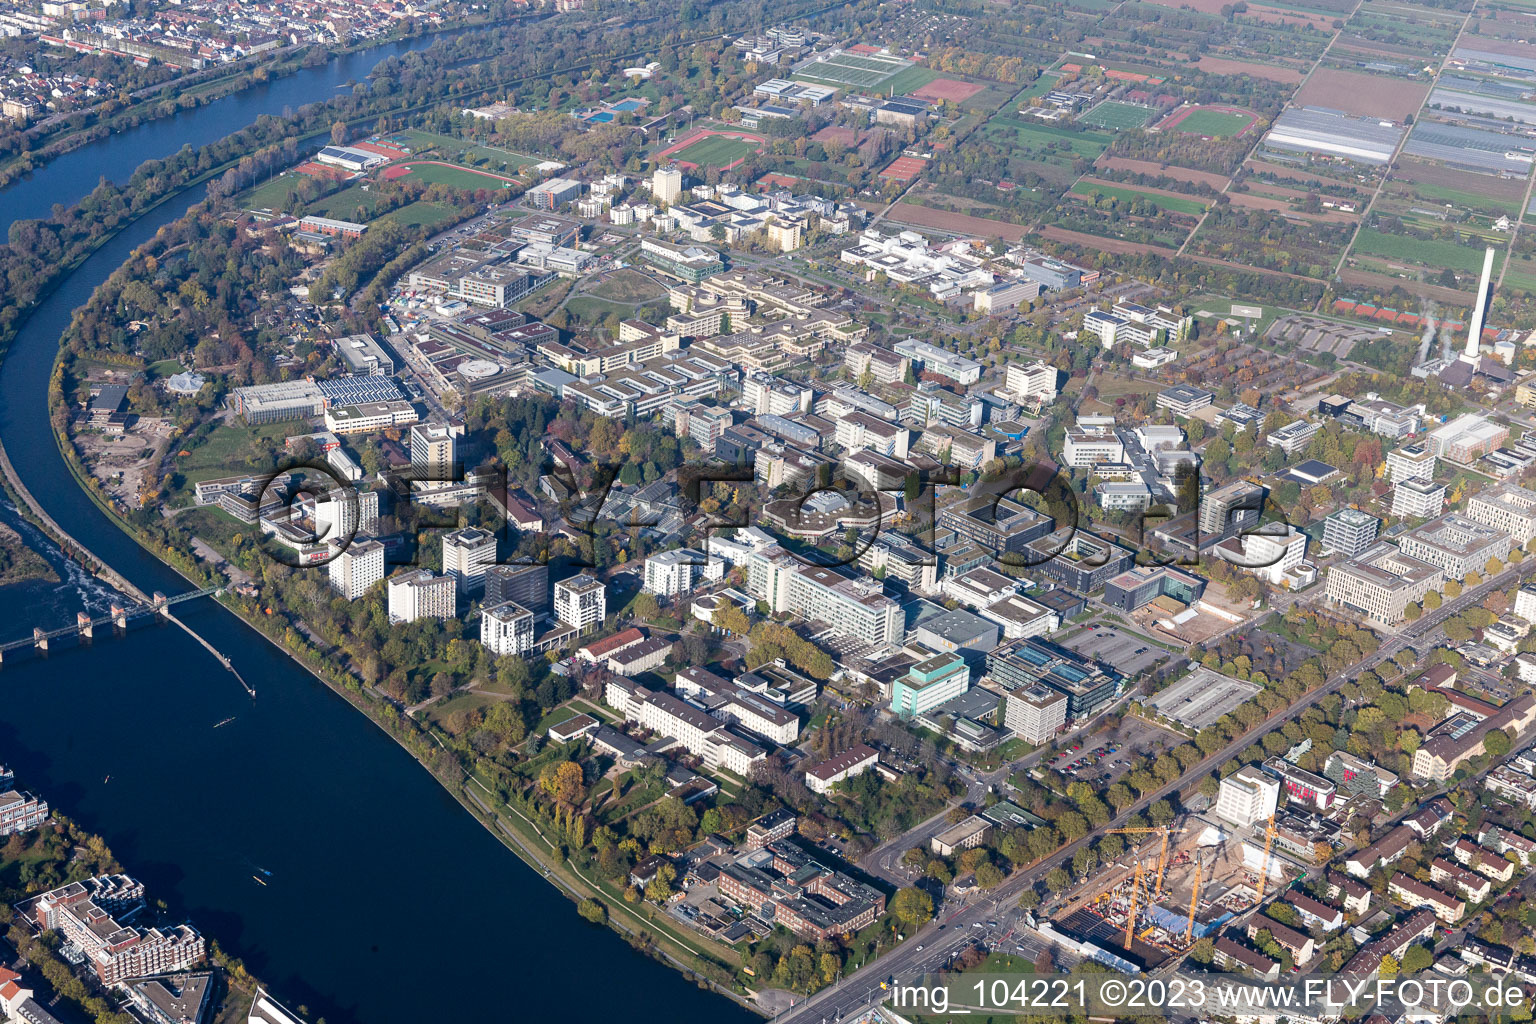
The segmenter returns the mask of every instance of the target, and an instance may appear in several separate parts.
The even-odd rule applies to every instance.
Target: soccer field
[[[1212,110],[1196,110],[1176,125],[1176,132],[1215,137],[1234,136],[1252,122],[1248,116]]]
[[[715,167],[723,168],[752,153],[758,148],[757,144],[722,136],[709,136],[672,155],[678,161],[693,163],[703,168]]]
[[[824,55],[797,69],[792,78],[805,78],[833,85],[840,85],[858,88],[871,88],[884,82],[893,76],[913,66],[911,61],[893,57],[843,53],[832,55]],[[921,82],[911,88],[920,87]]]
[[[1118,131],[1139,128],[1145,125],[1153,112],[1146,108],[1107,99],[1093,108],[1079,118],[1079,123]]]

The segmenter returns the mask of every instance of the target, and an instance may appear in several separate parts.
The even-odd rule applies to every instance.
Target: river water
[[[329,1021],[377,1024],[524,1019],[659,1024],[755,1021],[750,1013],[630,949],[616,934],[578,919],[572,904],[494,838],[389,737],[220,605],[206,600],[179,605],[177,615],[226,654],[259,695],[253,702],[218,662],[176,627],[151,626],[34,656],[12,657],[0,669],[0,761],[14,768],[20,782],[106,840],[131,874],[246,964],[283,999]],[[0,365],[0,436],[28,488],[61,525],[145,591],[181,592],[190,585],[124,534],[84,496],[63,463],[49,429],[46,386],[68,316],[129,253],[202,196],[199,188],[153,211],[87,260],[33,313]],[[58,160],[35,178],[0,193],[5,218],[42,215],[52,202],[77,199],[103,174],[124,179],[139,161],[226,134],[262,112],[319,98],[380,59],[374,50],[121,135]],[[38,544],[65,573],[64,581],[0,587],[0,641],[72,622],[78,610],[103,611],[112,593]],[[0,507],[0,519],[16,524],[15,510]]]
[[[195,148],[215,141],[255,121],[260,115],[281,115],[286,107],[296,110],[307,103],[320,102],[350,88],[347,83],[364,81],[375,66],[387,58],[422,49],[449,32],[390,43],[343,55],[319,66],[266,82],[195,108],[100,139],[55,159],[0,192],[0,241],[8,236],[9,227],[15,220],[48,216],[54,204],[73,205],[95,188],[103,178],[122,183],[145,161],[167,157],[188,144]]]

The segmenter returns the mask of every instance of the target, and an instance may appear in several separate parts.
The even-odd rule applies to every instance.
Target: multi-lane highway
[[[881,1001],[881,981],[891,977],[907,981],[934,969],[936,955],[941,967],[944,956],[974,940],[988,923],[1011,911],[1023,889],[1037,885],[1052,868],[1068,862],[1078,849],[1096,840],[1105,829],[1099,829],[1014,875],[992,892],[976,898],[945,921],[931,921],[900,946],[831,987],[813,995],[776,1018],[776,1024],[829,1024]],[[1421,617],[1385,639],[1378,650],[1330,677],[1325,683],[1204,760],[1182,778],[1144,795],[1103,828],[1119,827],[1134,814],[1179,791],[1190,780],[1198,780],[1365,671],[1380,664],[1405,648],[1422,645],[1447,619],[1482,601],[1489,593],[1511,585],[1536,572],[1536,558],[1528,558]]]

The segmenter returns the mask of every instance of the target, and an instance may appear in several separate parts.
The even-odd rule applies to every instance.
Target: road
[[[841,983],[812,996],[775,1020],[777,1024],[820,1024],[851,1016],[881,999],[880,981],[892,976],[907,982],[930,969],[935,952],[942,953],[973,939],[974,926],[1009,912],[1022,891],[1039,883],[1051,869],[1069,861],[1077,850],[1095,841],[1106,828],[1121,827],[1133,815],[1179,791],[1187,779],[1200,779],[1356,677],[1436,632],[1444,621],[1481,601],[1487,595],[1536,573],[1536,558],[1528,558],[1389,636],[1376,651],[1333,675],[1320,686],[1196,765],[1189,774],[1138,799],[1110,822],[1028,868],[1014,874],[990,894],[983,895],[945,921],[928,923],[898,948],[852,974]]]

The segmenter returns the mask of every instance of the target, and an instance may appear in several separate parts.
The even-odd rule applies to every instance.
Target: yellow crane
[[[1129,906],[1127,910],[1126,925],[1123,944],[1124,949],[1128,951],[1132,948],[1132,940],[1136,916],[1138,894],[1143,884],[1143,875],[1141,861],[1137,860],[1131,889]]]
[[[1202,876],[1202,866],[1196,858],[1193,891],[1189,906],[1188,921],[1184,938],[1187,946],[1191,941],[1194,922],[1197,908]]]
[[[1275,818],[1273,814],[1268,819],[1265,835],[1263,858],[1260,867],[1257,889],[1258,903],[1262,904],[1267,883],[1268,869],[1273,841],[1277,833],[1274,822]]]
[[[1164,894],[1162,885],[1165,873],[1170,836],[1188,831],[1187,829],[1162,826],[1112,829],[1106,830],[1106,834],[1157,834],[1163,836],[1159,856],[1155,884],[1151,889],[1151,899],[1161,899]]]

